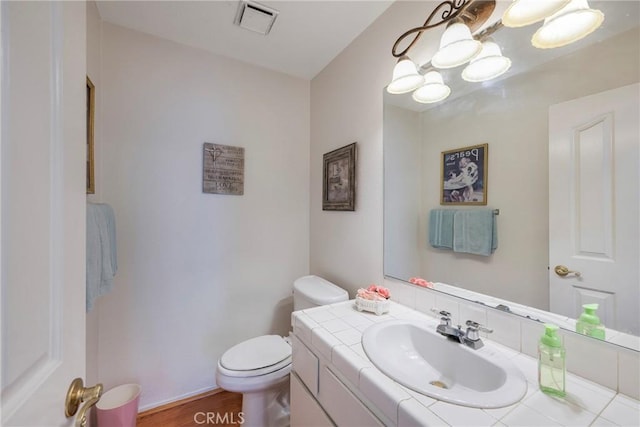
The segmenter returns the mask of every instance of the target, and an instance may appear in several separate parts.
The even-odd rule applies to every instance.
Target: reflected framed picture
[[[86,118],[87,146],[86,151],[87,155],[86,164],[86,194],[95,194],[94,156],[94,127],[95,105],[95,87],[88,76],[86,78],[86,100],[87,104],[86,111]]]
[[[323,157],[323,194],[322,209],[336,211],[355,211],[356,185],[356,142],[327,153]]]
[[[488,143],[477,145],[442,152],[441,163],[441,205],[487,205],[488,148]]]

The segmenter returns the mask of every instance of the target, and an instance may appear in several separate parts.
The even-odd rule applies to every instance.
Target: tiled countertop
[[[358,312],[353,301],[294,312],[292,322],[295,335],[317,354],[321,355],[366,398],[370,401],[390,420],[395,420],[398,425],[504,426],[640,426],[640,402],[577,376],[567,373],[566,380],[567,397],[563,399],[553,398],[539,391],[537,381],[537,360],[487,339],[483,339],[487,348],[501,352],[520,368],[528,382],[528,390],[525,396],[519,403],[501,409],[475,409],[451,404],[419,394],[393,381],[372,365],[361,346],[361,337],[364,330],[375,322],[397,319],[406,320],[417,320],[426,325],[438,326],[436,319],[393,302],[389,313],[379,316],[372,313]]]

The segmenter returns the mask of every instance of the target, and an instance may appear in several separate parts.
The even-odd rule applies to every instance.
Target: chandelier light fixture
[[[394,68],[393,73],[392,80],[387,89],[388,92],[394,94],[401,94],[411,92],[420,86],[424,82],[424,77],[420,74],[418,72],[416,65],[408,56],[405,55],[400,57],[398,62]]]
[[[482,42],[482,49],[478,55],[474,57],[463,71],[462,76],[463,79],[470,82],[481,82],[493,79],[507,72],[511,66],[511,60],[502,55],[500,47],[490,38]]]
[[[601,11],[590,9],[586,0],[514,0],[504,13],[501,20],[478,31],[492,15],[496,4],[495,0],[444,0],[432,11],[422,26],[411,28],[400,36],[393,45],[392,55],[399,59],[393,71],[392,82],[386,87],[390,94],[401,94],[413,92],[412,98],[418,103],[434,103],[446,99],[452,92],[437,69],[451,69],[467,64],[460,75],[468,82],[483,82],[501,76],[511,68],[511,60],[503,55],[500,46],[489,37],[501,27],[522,27],[544,20],[543,26],[536,31],[532,39],[532,45],[538,48],[553,48],[567,45],[583,38],[599,27],[605,18]],[[439,48],[429,62],[418,66],[407,55],[425,31],[445,24],[446,28],[440,40]],[[399,47],[410,36],[414,37],[401,52]]]
[[[481,42],[472,37],[470,28],[461,20],[459,21],[453,21],[447,28],[442,36],[439,49],[433,57],[431,62],[434,67],[444,69],[457,67],[468,62],[479,53],[482,47]]]
[[[424,77],[424,83],[414,92],[412,96],[415,101],[421,103],[434,103],[447,98],[451,91],[449,87],[445,85],[442,76],[438,71],[433,70],[426,73]]]
[[[571,0],[515,0],[504,13],[502,18],[502,22],[504,26],[513,28],[526,26],[540,21],[554,14],[564,8]]]
[[[546,18],[542,27],[536,31],[532,38],[532,45],[538,48],[552,48],[561,47],[577,41],[587,36],[600,27],[604,19],[604,15],[601,11],[589,8],[587,0],[571,0],[566,6],[554,14]]]

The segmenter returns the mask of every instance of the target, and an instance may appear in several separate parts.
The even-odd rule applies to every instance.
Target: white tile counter
[[[294,312],[292,318],[294,334],[313,352],[324,359],[342,378],[349,389],[369,403],[368,408],[399,426],[432,425],[471,426],[628,426],[640,426],[640,402],[631,398],[567,372],[566,390],[568,395],[563,399],[553,398],[539,391],[537,381],[537,360],[483,337],[484,344],[489,350],[502,352],[520,368],[528,382],[528,394],[518,403],[508,407],[496,409],[475,409],[451,404],[419,394],[393,381],[377,369],[368,359],[361,345],[362,332],[373,323],[392,319],[417,320],[436,329],[438,322],[434,318],[393,302],[389,313],[380,316],[366,312],[358,312],[353,301]]]

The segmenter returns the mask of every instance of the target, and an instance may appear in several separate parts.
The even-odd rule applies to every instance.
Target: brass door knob
[[[563,265],[556,265],[554,269],[555,272],[558,276],[565,277],[570,274],[572,274],[576,276],[576,277],[580,277],[581,275],[580,271],[575,271],[569,270],[569,268]]]
[[[87,420],[87,411],[98,402],[102,394],[103,389],[103,385],[100,383],[92,387],[85,388],[81,378],[75,378],[72,382],[68,390],[65,401],[65,413],[66,417],[70,417],[76,414],[81,403],[84,403],[79,412],[75,422],[76,427],[82,427],[86,426]]]

